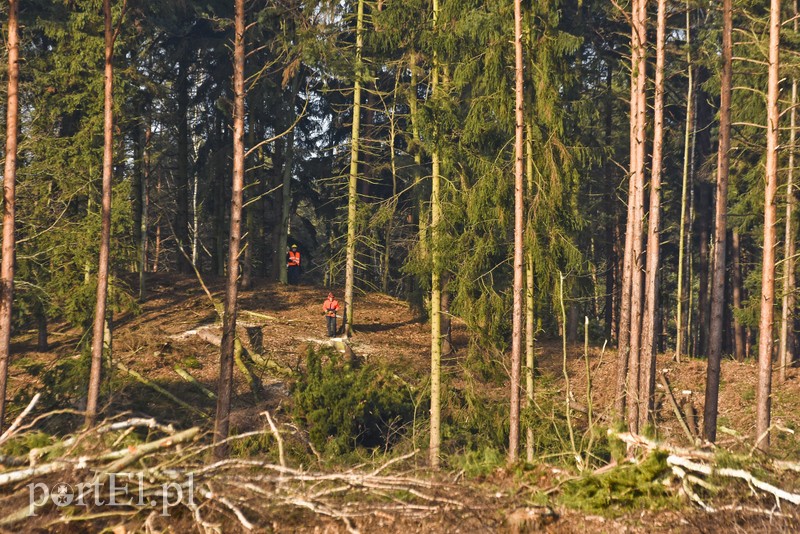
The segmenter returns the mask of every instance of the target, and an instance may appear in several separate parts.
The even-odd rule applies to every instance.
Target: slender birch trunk
[[[6,405],[5,397],[7,388],[8,368],[10,360],[10,347],[14,286],[14,264],[16,244],[15,231],[17,139],[19,112],[18,90],[19,73],[18,0],[9,0],[8,25],[8,80],[5,159],[3,188],[4,198],[2,245],[2,262],[0,268],[0,428],[3,427]]]
[[[770,436],[772,368],[775,283],[776,208],[776,199],[778,176],[779,111],[778,107],[779,87],[780,0],[771,0],[770,11],[769,66],[767,102],[767,136],[765,206],[760,318],[759,325],[759,377],[757,397],[756,440],[756,447],[763,451],[768,451],[770,444]]]
[[[524,174],[523,133],[523,106],[524,102],[523,87],[522,29],[521,0],[514,0],[515,80],[515,177],[514,181],[515,201],[514,250],[513,263],[514,267],[512,333],[511,376],[510,391],[510,428],[508,462],[513,463],[518,460],[520,400],[520,378],[523,328],[523,282],[524,278],[523,255],[523,178]]]
[[[112,31],[111,8],[110,0],[103,0],[105,53],[104,82],[104,139],[101,214],[101,234],[98,269],[98,276],[91,356],[91,362],[85,418],[85,426],[93,425],[96,419],[101,381],[101,375],[109,275],[110,238],[111,228],[111,205],[113,162],[113,55],[114,37]]]
[[[228,437],[233,385],[234,352],[236,333],[237,307],[239,268],[239,256],[241,241],[242,207],[245,166],[244,134],[245,94],[244,80],[245,70],[245,17],[244,0],[235,0],[235,15],[233,69],[234,106],[233,107],[233,165],[229,248],[222,337],[220,349],[220,366],[217,395],[218,395],[213,437],[214,447],[214,456],[219,459],[227,456],[228,447],[225,441]]]

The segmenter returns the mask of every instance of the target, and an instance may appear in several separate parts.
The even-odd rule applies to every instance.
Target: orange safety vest
[[[323,305],[323,311],[326,312],[327,316],[334,317],[339,309],[339,302],[335,299],[328,298]]]
[[[289,251],[288,258],[287,267],[296,266],[300,266],[300,251]]]

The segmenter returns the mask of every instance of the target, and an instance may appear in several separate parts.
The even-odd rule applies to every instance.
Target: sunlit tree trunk
[[[352,336],[354,279],[356,244],[358,165],[360,136],[361,92],[362,60],[364,8],[364,0],[359,0],[357,11],[356,42],[356,62],[354,87],[349,180],[348,189],[348,206],[346,256],[345,291],[345,318],[344,337]]]
[[[638,432],[639,380],[641,361],[641,334],[643,294],[643,236],[644,198],[644,171],[646,120],[646,0],[636,0],[633,5],[633,19],[632,48],[636,49],[634,71],[637,79],[635,87],[635,92],[632,96],[636,101],[636,109],[632,159],[633,163],[633,216],[631,234],[632,241],[630,270],[631,274],[630,317],[630,346],[627,395],[628,409],[628,423],[631,431]]]
[[[526,262],[525,313],[525,346],[526,362],[525,367],[526,389],[526,408],[531,409],[533,405],[534,393],[534,369],[535,361],[534,348],[535,334],[534,311],[534,258],[533,249],[535,241],[530,219],[534,216],[531,212],[532,208],[529,200],[529,224],[526,239],[528,246]],[[533,176],[534,170],[532,148],[532,127],[529,120],[526,126],[526,175],[529,198],[533,198]],[[526,460],[531,463],[534,459],[534,435],[532,427],[528,425],[526,429]]]
[[[723,316],[725,301],[726,246],[727,228],[727,199],[731,122],[732,54],[732,0],[723,0],[722,63],[719,120],[719,138],[714,241],[711,284],[711,310],[704,412],[704,437],[714,443],[716,434],[721,359],[723,336]]]
[[[756,446],[763,451],[768,451],[770,444],[769,429],[770,425],[773,340],[774,307],[776,224],[776,197],[778,176],[779,111],[778,107],[779,81],[780,0],[771,0],[770,12],[769,69],[767,101],[767,137],[764,229],[760,316],[759,327],[759,375],[756,412]]]
[[[152,132],[152,128],[148,121],[146,128],[143,152],[141,190],[140,194],[141,200],[140,233],[141,237],[139,254],[140,258],[139,265],[139,300],[144,301],[146,297],[146,280],[147,260],[148,232],[149,190],[150,166],[151,150],[150,143]]]
[[[189,138],[188,119],[189,101],[189,58],[184,55],[179,61],[178,70],[178,76],[176,81],[177,99],[177,166],[175,174],[176,197],[175,227],[174,227],[177,250],[177,263],[178,271],[182,273],[192,272],[192,267],[188,257],[190,253],[189,234]]]
[[[439,460],[441,440],[441,357],[442,353],[441,338],[441,254],[439,248],[439,239],[441,212],[441,184],[440,155],[437,147],[432,151],[431,158],[432,171],[431,178],[431,206],[430,245],[432,262],[430,312],[431,336],[431,395],[429,461],[432,468],[437,469],[439,465]],[[438,60],[434,54],[433,63],[433,71],[431,75],[432,95],[436,94],[438,86]],[[433,0],[433,28],[436,32],[439,12],[439,0]]]
[[[664,131],[663,124],[665,43],[666,27],[666,0],[659,0],[657,18],[656,57],[654,108],[654,126],[647,247],[645,294],[645,311],[642,328],[642,342],[639,397],[639,428],[645,428],[652,405],[652,399],[655,387],[655,377],[657,324],[658,278],[660,255],[660,196]]]
[[[234,57],[233,79],[234,93],[233,120],[233,165],[229,247],[228,252],[228,265],[223,320],[223,327],[220,354],[220,368],[218,381],[216,414],[214,426],[214,454],[218,459],[227,455],[227,444],[223,442],[228,436],[233,383],[234,348],[236,333],[237,306],[243,189],[245,166],[244,135],[245,92],[244,84],[245,62],[245,21],[244,0],[235,0]]]
[[[521,0],[514,0],[515,54],[515,176],[514,181],[515,203],[514,250],[513,266],[514,270],[513,294],[512,337],[510,400],[510,427],[508,460],[510,464],[518,460],[520,400],[520,379],[523,329],[523,256],[523,164],[524,160],[523,147],[523,81]]]
[[[10,346],[14,284],[14,265],[16,244],[15,231],[17,139],[18,125],[18,92],[19,70],[18,5],[17,0],[9,0],[8,19],[8,80],[5,159],[3,188],[4,198],[2,245],[2,263],[0,267],[0,429],[3,425],[6,407],[5,397],[7,388],[8,368],[10,357]]]
[[[101,231],[96,298],[91,357],[91,362],[85,421],[86,426],[94,424],[96,418],[101,380],[101,375],[109,275],[110,236],[111,230],[111,202],[113,166],[113,55],[114,36],[112,32],[111,9],[110,0],[104,0],[103,5],[104,18],[105,54],[104,83],[104,139],[101,214]]]

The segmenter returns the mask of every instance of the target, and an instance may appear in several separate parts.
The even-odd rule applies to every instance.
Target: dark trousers
[[[287,266],[287,275],[288,283],[294,285],[299,284],[300,272],[300,266]]]
[[[327,328],[328,337],[335,337],[337,328],[337,322],[335,316],[326,316]]]

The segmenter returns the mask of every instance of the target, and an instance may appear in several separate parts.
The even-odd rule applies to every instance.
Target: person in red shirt
[[[331,291],[328,295],[327,299],[323,304],[323,312],[326,316],[328,337],[335,337],[337,329],[337,313],[340,308],[339,302],[335,299],[334,295]]]
[[[287,275],[288,283],[294,285],[299,283],[301,268],[301,260],[300,253],[296,244],[293,244],[287,255]]]

